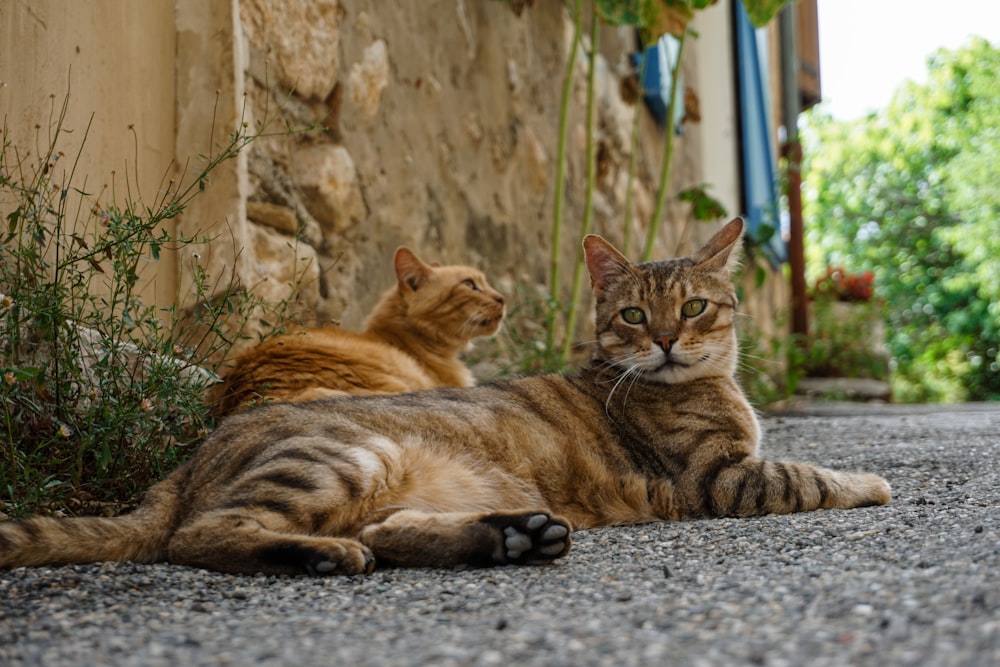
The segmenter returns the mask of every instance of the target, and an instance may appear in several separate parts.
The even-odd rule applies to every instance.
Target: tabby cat
[[[765,461],[757,457],[759,423],[733,378],[738,353],[732,320],[737,303],[729,275],[745,227],[736,218],[691,257],[634,265],[598,235],[584,238],[585,255],[596,300],[596,348],[591,362],[575,374],[510,378],[471,388],[447,388],[387,396],[329,398],[310,403],[270,404],[229,417],[189,461],[154,487],[136,511],[118,518],[34,519],[0,526],[0,567],[113,560],[162,561],[236,573],[359,574],[380,565],[435,566],[545,563],[567,555],[571,529],[698,517],[744,516],[885,504],[890,498],[890,486],[880,476],[833,471],[804,464]]]
[[[220,416],[266,401],[306,401],[338,394],[369,395],[404,392],[445,386],[466,387],[475,384],[471,373],[458,357],[475,338],[495,334],[503,321],[505,309],[504,297],[489,285],[483,273],[466,265],[440,266],[425,264],[409,248],[401,247],[395,253],[394,262],[397,284],[384,293],[366,320],[364,332],[356,332],[333,326],[292,333],[269,340],[239,356],[222,381],[212,389],[213,413]]]

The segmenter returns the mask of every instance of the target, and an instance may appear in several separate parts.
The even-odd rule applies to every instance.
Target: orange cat
[[[504,297],[489,285],[482,272],[464,265],[440,266],[425,264],[408,248],[400,247],[393,258],[398,284],[384,293],[368,317],[361,333],[334,326],[311,329],[274,338],[242,354],[213,392],[215,415],[224,415],[264,401],[301,402],[339,394],[367,395],[397,393],[446,386],[465,387],[474,385],[472,374],[457,356],[477,337],[492,335],[500,328],[505,312]]]

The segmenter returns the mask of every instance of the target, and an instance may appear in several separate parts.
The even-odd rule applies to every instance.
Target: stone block
[[[266,202],[247,202],[247,216],[249,220],[266,225],[286,234],[295,235],[298,230],[298,222],[294,211],[288,207]]]
[[[268,303],[277,303],[293,298],[308,312],[316,307],[319,296],[319,269],[315,248],[264,225],[250,224],[249,228],[253,261],[256,275],[261,279],[251,287],[256,295]]]
[[[292,170],[294,179],[304,195],[304,203],[309,212],[318,222],[326,238],[346,234],[365,216],[365,208],[358,184],[357,172],[352,158],[344,146],[322,144],[305,149],[296,154]]]
[[[362,61],[352,64],[348,81],[350,93],[350,99],[366,120],[372,119],[378,110],[383,90],[389,85],[389,65],[388,50],[386,44],[383,40],[377,40],[365,49]]]
[[[268,75],[273,75],[285,90],[292,90],[303,98],[324,99],[333,91],[338,78],[341,10],[335,0],[240,0],[240,13],[243,29],[252,50],[264,56],[270,64]],[[254,71],[260,70],[260,63],[255,63]]]

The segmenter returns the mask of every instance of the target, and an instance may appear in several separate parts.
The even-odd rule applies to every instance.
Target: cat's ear
[[[740,250],[742,243],[745,224],[742,218],[736,217],[728,223],[709,240],[707,244],[693,255],[692,259],[698,267],[714,271],[731,272],[738,263]]]
[[[396,250],[394,258],[394,266],[400,287],[404,286],[415,292],[427,279],[431,272],[432,268],[423,262],[409,249],[405,247],[401,247]]]
[[[583,242],[586,264],[590,275],[591,285],[596,294],[602,292],[610,282],[632,271],[632,263],[607,241],[598,235],[591,234],[584,237]]]

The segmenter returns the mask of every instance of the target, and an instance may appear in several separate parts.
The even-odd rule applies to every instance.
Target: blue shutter
[[[641,72],[642,78],[641,85],[643,98],[653,118],[661,128],[665,126],[667,109],[670,101],[671,82],[671,71],[676,61],[680,40],[666,33],[656,43],[647,47],[640,53],[632,54],[632,62],[636,72]],[[677,104],[675,108],[675,127],[680,131],[681,126],[680,121],[684,112],[683,104]],[[683,85],[680,81],[675,91],[679,100],[683,99]]]
[[[787,260],[786,248],[781,233],[781,222],[775,159],[771,138],[768,92],[766,77],[768,72],[766,55],[758,47],[757,32],[750,21],[742,2],[734,1],[735,13],[740,126],[742,139],[741,156],[743,179],[743,207],[749,233],[758,239],[770,232],[770,237],[764,249],[774,265]]]

